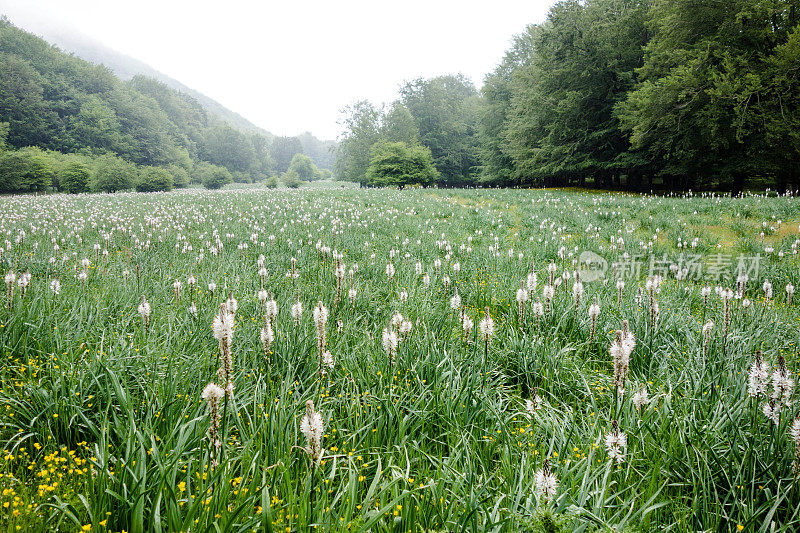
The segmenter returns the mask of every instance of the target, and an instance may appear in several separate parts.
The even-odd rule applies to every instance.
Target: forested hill
[[[49,28],[34,32],[66,52],[97,65],[104,65],[123,81],[129,80],[136,76],[144,76],[156,79],[173,89],[191,96],[204,108],[206,112],[240,131],[250,133],[257,133],[271,139],[273,135],[266,130],[257,126],[239,114],[227,108],[215,100],[169,76],[134,58],[116,51],[97,41],[71,31],[61,31],[56,29]]]
[[[59,188],[58,176],[67,162],[63,155],[70,154],[69,164],[79,163],[89,173],[90,189],[105,190],[164,188],[163,183],[184,184],[190,180],[201,181],[214,174],[214,182],[224,183],[232,180],[246,182],[261,180],[288,169],[288,164],[296,154],[306,154],[321,168],[331,168],[329,145],[309,134],[296,137],[275,137],[245,121],[244,125],[230,122],[231,114],[220,116],[192,96],[151,77],[136,75],[124,82],[107,66],[97,65],[66,53],[42,39],[15,26],[5,18],[0,18],[0,155],[6,148],[5,162],[0,170],[0,192],[18,192]],[[97,176],[131,175],[130,179],[105,183]],[[158,185],[148,185],[142,176],[161,175]],[[152,167],[167,170],[172,176],[168,180],[162,171],[145,170]],[[45,168],[42,173],[32,168]]]

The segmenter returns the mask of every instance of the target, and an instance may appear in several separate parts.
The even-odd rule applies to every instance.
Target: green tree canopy
[[[7,142],[10,126],[8,122],[0,122],[0,153],[6,149]]]
[[[205,188],[214,190],[219,189],[233,182],[233,178],[230,172],[224,167],[219,166],[207,163],[201,163],[196,166],[195,171],[200,176],[200,180]]]
[[[650,11],[650,25],[654,34],[647,45],[644,64],[638,72],[639,81],[618,109],[624,131],[628,132],[634,148],[643,152],[652,163],[654,170],[670,182],[679,180],[679,186],[710,186],[741,191],[746,176],[758,173],[797,175],[797,136],[788,135],[787,125],[797,123],[798,60],[795,37],[799,18],[797,2],[790,0],[732,0],[728,2],[697,2],[690,0],[655,0]]]
[[[481,178],[483,182],[504,184],[521,183],[520,175],[516,170],[516,164],[509,151],[507,135],[511,117],[511,102],[514,91],[514,78],[519,69],[529,64],[535,51],[535,44],[539,36],[540,26],[531,25],[522,33],[513,38],[511,47],[495,70],[486,77],[481,92],[483,98],[478,112],[478,121],[477,125],[482,167]]]
[[[297,137],[301,143],[303,153],[307,154],[313,161],[316,166],[320,169],[332,169],[334,164],[336,143],[335,141],[323,141],[318,139],[309,132],[305,132]]]
[[[367,183],[366,173],[370,163],[370,151],[372,147],[380,138],[380,126],[381,110],[368,101],[363,100],[346,107],[342,111],[342,117],[339,123],[344,129],[344,133],[339,140],[334,171],[336,178],[340,180],[357,182],[363,185]]]
[[[65,153],[80,153],[97,156],[112,153],[132,163],[145,166],[180,166],[189,171],[193,162],[205,161],[224,166],[245,181],[269,175],[271,163],[265,135],[241,132],[208,116],[197,100],[152,78],[137,76],[126,82],[119,80],[107,67],[97,66],[60,51],[43,40],[16,27],[3,18],[0,22],[0,121],[11,124],[7,142],[12,149],[33,146]]]
[[[176,188],[185,188],[189,186],[190,180],[189,172],[181,166],[173,165],[167,168],[168,169],[173,179],[173,186]]]
[[[91,189],[96,192],[114,192],[128,190],[133,188],[137,176],[137,172],[135,166],[119,157],[109,154],[96,158]]]
[[[298,176],[298,178],[304,181],[313,181],[319,178],[319,171],[310,157],[301,153],[296,153],[291,160],[288,171],[293,172]]]
[[[174,184],[173,175],[168,169],[161,167],[143,167],[139,172],[139,177],[135,187],[138,192],[153,192],[168,191],[172,190]]]
[[[87,192],[89,189],[89,185],[91,177],[91,172],[88,166],[81,162],[75,161],[66,165],[59,174],[60,190],[73,194]]]
[[[28,148],[23,150],[13,151],[7,151],[0,153],[0,192],[39,192],[44,191],[51,187],[54,174],[48,160],[41,150],[34,148]]]
[[[276,172],[282,173],[287,171],[295,154],[303,153],[303,146],[299,139],[295,137],[275,137],[270,148],[270,152]]]
[[[478,95],[474,85],[464,76],[460,74],[436,77],[431,79],[418,79],[407,83],[400,89],[401,101],[411,114],[418,128],[419,141],[430,149],[435,166],[441,175],[439,179],[440,183],[447,186],[458,186],[472,183],[479,167],[479,152],[477,134]]]
[[[614,106],[624,98],[633,85],[635,68],[641,64],[643,46],[646,42],[645,20],[647,9],[645,0],[593,0],[586,2],[570,0],[557,3],[550,11],[547,24],[528,32],[533,40],[530,44],[523,42],[532,52],[514,72],[510,83],[511,95],[506,127],[503,136],[507,143],[502,152],[512,157],[511,167],[518,181],[539,184],[574,181],[583,184],[586,178],[593,178],[595,183],[609,184],[617,168],[617,156],[628,149],[628,140],[620,129]],[[500,163],[498,159],[490,160],[494,164]]]
[[[408,108],[399,102],[394,102],[389,109],[384,115],[381,120],[380,135],[381,139],[393,142],[402,142],[411,145],[419,143],[419,133],[414,118]]]
[[[302,181],[296,171],[290,169],[290,170],[282,174],[281,180],[286,187],[294,189],[301,187]]]
[[[371,152],[371,161],[367,171],[367,179],[369,184],[375,186],[396,186],[401,189],[409,185],[431,185],[438,176],[438,172],[434,166],[430,149],[420,145],[411,145],[401,142],[380,141],[373,146]]]

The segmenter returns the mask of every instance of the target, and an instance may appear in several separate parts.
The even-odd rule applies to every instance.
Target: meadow
[[[4,282],[0,308],[0,531],[226,532],[265,531],[580,531],[797,531],[800,527],[800,423],[795,402],[800,317],[797,299],[800,204],[794,197],[688,195],[667,197],[557,190],[246,189],[143,194],[18,196],[0,197],[0,269]]]

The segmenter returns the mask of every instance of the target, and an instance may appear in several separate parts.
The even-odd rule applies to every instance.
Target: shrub
[[[39,149],[22,150],[4,152],[0,157],[0,192],[30,192],[45,191],[52,183],[53,173],[52,169]]]
[[[61,173],[60,186],[62,191],[74,194],[86,192],[89,190],[89,184],[91,176],[90,170],[85,164],[78,162],[73,162],[67,164]]]
[[[278,182],[277,177],[273,175],[274,176],[271,176],[265,180],[265,187],[270,189],[274,189],[278,187]]]
[[[300,180],[309,181],[313,181],[319,177],[318,170],[309,156],[301,153],[297,153],[293,157],[287,172],[294,172]]]
[[[200,169],[202,183],[205,188],[214,190],[219,189],[232,182],[233,180],[231,173],[226,168],[209,164],[204,164]]]
[[[149,192],[168,191],[173,189],[173,176],[171,172],[163,167],[143,167],[140,171],[139,179],[136,185],[137,192]]]
[[[433,183],[439,174],[434,166],[430,149],[420,145],[410,145],[400,142],[388,142],[382,141],[371,147],[371,160],[366,176],[369,184],[375,186],[396,186],[401,189],[409,185],[427,185]]]
[[[169,167],[170,174],[171,172],[173,179],[173,186],[176,188],[187,188],[190,182],[189,173],[182,167],[173,165]]]
[[[286,187],[294,189],[299,188],[301,184],[301,181],[297,173],[290,170],[282,175],[281,180]]]
[[[136,168],[133,164],[111,154],[107,154],[100,157],[96,160],[94,177],[91,183],[91,189],[96,192],[113,192],[127,190],[132,188],[137,176]]]

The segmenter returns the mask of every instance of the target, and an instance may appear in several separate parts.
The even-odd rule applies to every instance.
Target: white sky
[[[392,2],[351,0],[306,1],[182,0],[0,0],[0,11],[19,26],[33,31],[45,25],[73,30],[135,58],[222,103],[262,127],[278,135],[295,135],[308,130],[323,139],[335,138],[340,132],[337,121],[341,107],[363,98],[377,103],[393,101],[403,80],[462,71],[480,87],[484,75],[500,61],[514,34],[521,32],[528,23],[542,22],[553,0],[501,0],[478,2],[467,0],[401,0]]]

